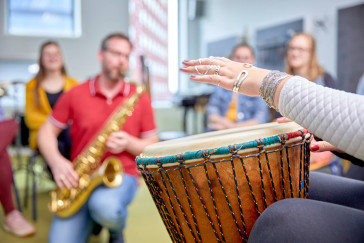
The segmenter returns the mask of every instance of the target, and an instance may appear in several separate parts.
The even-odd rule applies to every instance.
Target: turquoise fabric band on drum
[[[221,155],[230,154],[231,150],[229,146],[223,146],[223,147],[205,150],[201,150],[183,153],[183,160],[201,159],[205,157],[204,154],[217,155]],[[149,158],[143,158],[137,157],[136,160],[137,165],[157,165],[157,161],[159,163],[165,164],[178,162],[180,160],[176,157],[179,155],[174,155],[170,156]],[[263,146],[267,146],[273,144],[281,142],[281,136],[273,136],[261,139]],[[256,148],[259,145],[257,141],[249,141],[251,142],[246,142],[234,145],[240,150],[252,148]],[[303,132],[299,131],[285,134],[287,139],[287,140],[292,138],[301,136]]]

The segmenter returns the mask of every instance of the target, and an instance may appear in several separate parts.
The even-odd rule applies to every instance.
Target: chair
[[[181,98],[180,102],[178,102],[178,106],[183,109],[183,131],[171,131],[161,132],[159,135],[159,139],[162,141],[168,140],[175,139],[199,133],[204,131],[207,125],[206,111],[205,107],[208,102],[210,94],[204,94],[200,95],[186,96]],[[199,115],[202,115],[202,124],[199,123]],[[198,129],[200,124],[202,128]]]
[[[35,222],[37,219],[37,178],[45,178],[49,180],[53,180],[53,178],[48,166],[46,162],[38,150],[34,150],[32,154],[28,159],[27,167],[25,191],[24,200],[24,207],[26,208],[28,204],[29,196],[30,185],[29,181],[31,180],[31,191],[32,211],[32,217]],[[41,161],[42,170],[40,172],[36,170],[36,165],[38,160],[42,160]]]
[[[52,176],[46,162],[38,150],[32,150],[29,156],[25,167],[26,173],[24,199],[23,204],[25,208],[27,208],[29,199],[29,190],[31,190],[32,211],[32,217],[35,222],[37,219],[37,178],[43,178],[52,179]],[[21,146],[29,146],[28,140],[29,138],[29,130],[24,121],[24,116],[21,116],[19,121],[20,125],[20,135],[18,139],[20,140]],[[37,171],[36,167],[37,161],[41,161],[42,171]],[[31,185],[31,189],[30,188]]]

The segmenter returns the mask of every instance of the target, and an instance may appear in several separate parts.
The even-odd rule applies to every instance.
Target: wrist
[[[274,106],[278,108],[279,103],[279,99],[281,91],[283,88],[285,84],[290,78],[291,76],[284,78],[277,87],[276,91],[274,95]]]
[[[282,85],[281,86],[282,83],[289,75],[285,73],[278,71],[270,71],[263,79],[263,80],[259,89],[259,94],[261,98],[265,101],[268,106],[277,110],[278,112],[278,102],[276,99],[276,97],[280,98],[279,97],[280,91],[277,96],[276,93],[279,86],[281,91]]]
[[[246,69],[249,73],[248,77],[247,77],[245,82],[253,85],[248,85],[249,89],[248,89],[243,93],[251,96],[259,96],[259,90],[262,84],[264,77],[271,71],[269,70],[260,68],[253,66],[250,68],[246,68]]]

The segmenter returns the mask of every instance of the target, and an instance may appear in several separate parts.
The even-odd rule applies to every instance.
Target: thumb
[[[276,121],[279,123],[284,123],[291,122],[293,121],[285,117],[279,117],[279,119],[278,117]]]

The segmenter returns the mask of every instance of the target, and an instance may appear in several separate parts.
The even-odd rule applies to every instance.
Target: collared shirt
[[[111,99],[107,99],[100,90],[98,83],[98,76],[81,84],[61,96],[55,106],[49,119],[56,126],[63,128],[70,124],[71,127],[70,132],[72,140],[71,160],[74,160],[83,150],[88,144],[93,142],[95,138],[101,131],[104,125],[113,112],[120,107],[125,100],[129,98],[135,93],[136,87],[124,81],[120,90],[115,97]],[[149,96],[143,92],[135,106],[132,116],[128,117],[122,128],[122,130],[133,136],[140,138],[146,137],[153,135],[157,132],[154,120],[154,116]],[[115,155],[107,152],[102,160],[110,156],[117,156],[122,162],[125,173],[133,175],[139,175],[136,167],[135,156],[127,152],[123,152]]]
[[[252,119],[255,119],[261,123],[269,122],[270,118],[269,108],[260,97],[252,97],[240,94],[239,93],[237,104],[237,122],[240,122]],[[220,87],[216,87],[215,91],[211,95],[208,103],[206,107],[207,115],[218,114],[222,116],[225,116],[229,108],[230,103],[232,98],[233,92]]]

